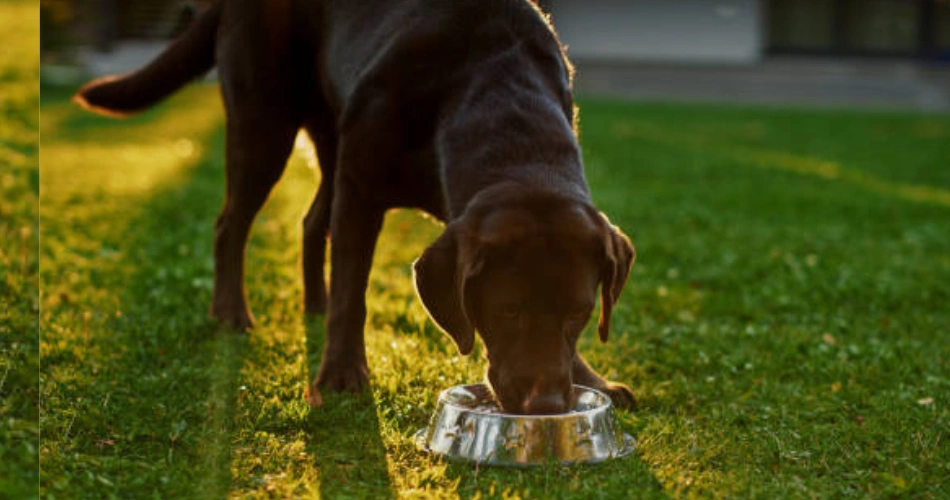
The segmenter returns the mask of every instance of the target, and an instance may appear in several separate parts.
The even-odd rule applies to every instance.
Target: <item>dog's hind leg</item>
[[[302,125],[299,92],[296,87],[297,53],[292,50],[290,2],[282,1],[271,2],[232,0],[226,2],[216,40],[216,58],[222,95],[227,113],[226,166],[227,183],[225,204],[217,220],[214,249],[215,259],[215,280],[210,314],[225,323],[241,329],[249,328],[253,324],[244,293],[244,254],[250,228],[255,217],[283,172],[297,133]]]
[[[303,223],[303,256],[302,260],[304,280],[304,305],[306,314],[322,314],[326,312],[327,302],[326,286],[324,277],[326,246],[329,233],[337,150],[337,137],[332,123],[324,124],[308,123],[305,128],[316,147],[321,173],[320,187]]]
[[[226,144],[226,165],[227,183],[225,204],[216,222],[214,251],[215,259],[215,276],[213,296],[210,314],[222,322],[238,329],[247,329],[253,325],[253,319],[247,307],[243,284],[245,247],[252,222],[284,170],[299,125],[293,118],[294,114],[280,107],[236,105],[229,101]],[[225,91],[225,100],[230,101]]]

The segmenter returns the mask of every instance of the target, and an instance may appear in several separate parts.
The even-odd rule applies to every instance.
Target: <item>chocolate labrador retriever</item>
[[[530,414],[560,413],[572,407],[572,382],[607,391],[618,405],[631,406],[634,397],[626,386],[604,380],[576,352],[577,338],[592,313],[600,286],[599,338],[607,341],[611,311],[623,288],[635,252],[629,240],[593,207],[585,179],[574,124],[570,65],[554,32],[534,5],[525,0],[223,0],[213,5],[194,25],[152,62],[135,73],[93,81],[78,92],[76,100],[91,110],[114,115],[131,114],[154,104],[217,65],[227,116],[226,199],[215,229],[215,276],[211,315],[242,330],[252,324],[243,289],[243,255],[251,223],[281,175],[299,129],[305,129],[316,145],[323,179],[304,223],[303,270],[307,313],[328,313],[326,347],[318,376],[308,392],[311,404],[320,404],[320,390],[359,390],[369,383],[364,341],[365,293],[376,241],[387,208],[417,207],[448,223],[445,231],[414,264],[417,293],[434,321],[454,339],[462,355],[472,351],[476,330],[487,348],[489,382],[505,411]],[[324,287],[324,257],[328,237],[332,240],[330,294]]]

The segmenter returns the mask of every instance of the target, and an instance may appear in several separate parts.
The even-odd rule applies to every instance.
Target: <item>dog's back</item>
[[[569,85],[570,70],[554,34],[541,14],[527,0],[464,0],[447,2],[438,0],[368,1],[329,0],[321,2],[298,1],[300,23],[294,28],[301,31],[299,38],[318,41],[319,46],[314,47],[327,97],[340,109],[364,86],[376,88],[400,84],[413,87],[422,92],[462,85],[480,70],[479,66],[512,51],[525,50],[549,63],[549,77]]]
[[[391,203],[420,207],[450,221],[463,211],[472,195],[483,187],[482,182],[501,176],[523,175],[532,181],[546,179],[581,197],[587,197],[573,125],[574,113],[571,92],[571,68],[553,31],[534,5],[524,0],[464,0],[452,2],[426,0],[357,2],[334,0],[314,4],[300,2],[302,24],[295,27],[301,34],[320,33],[312,41],[315,83],[335,116],[338,133],[345,134],[361,119],[398,120],[404,150],[410,150],[412,164],[404,169],[397,160],[387,167],[396,192],[407,190],[412,194]],[[438,202],[430,200],[433,191],[449,195]],[[517,167],[518,174],[505,171]],[[542,167],[544,172],[530,171]]]

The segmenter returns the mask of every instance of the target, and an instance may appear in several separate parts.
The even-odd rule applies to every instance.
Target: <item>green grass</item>
[[[221,332],[205,318],[210,298],[212,229],[223,191],[223,137],[219,99],[213,87],[195,87],[146,114],[121,123],[85,114],[67,104],[67,92],[44,92],[42,187],[42,491],[48,498],[387,497],[541,498],[706,497],[947,497],[950,493],[950,346],[947,342],[950,221],[950,118],[941,116],[582,101],[582,139],[591,187],[599,207],[630,234],[640,255],[615,315],[610,343],[602,346],[590,329],[580,343],[595,368],[632,386],[642,403],[637,411],[619,413],[624,430],[639,439],[636,454],[596,466],[497,469],[445,463],[416,451],[410,436],[426,424],[440,388],[481,379],[484,369],[481,351],[463,359],[429,321],[412,291],[410,263],[440,231],[437,225],[411,212],[393,212],[387,219],[371,278],[367,338],[373,390],[361,396],[327,395],[324,408],[309,410],[302,393],[318,367],[323,338],[322,322],[302,320],[299,260],[300,222],[315,189],[305,147],[298,150],[277,190],[256,223],[248,253],[248,295],[259,325],[248,337]]]
[[[38,227],[37,201],[38,197],[38,49],[39,43],[38,12],[35,2],[0,2],[0,30],[4,41],[0,48],[0,496],[7,498],[31,498],[37,495],[39,478],[37,466],[39,434],[38,419],[38,261],[37,257]]]

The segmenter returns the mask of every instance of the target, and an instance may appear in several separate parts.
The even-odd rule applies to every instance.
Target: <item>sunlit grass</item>
[[[613,135],[620,140],[640,139],[654,141],[674,147],[685,147],[701,151],[705,154],[715,154],[726,158],[738,165],[748,165],[760,168],[780,170],[850,183],[878,193],[911,201],[937,204],[946,207],[950,207],[950,190],[931,186],[906,184],[881,178],[858,169],[844,167],[841,163],[812,156],[791,154],[780,150],[743,146],[709,137],[662,129],[643,122],[627,121],[618,121],[614,126]],[[943,129],[933,126],[938,131]],[[950,155],[950,148],[945,151]]]
[[[584,102],[581,121],[589,181],[600,208],[631,235],[640,256],[615,316],[610,344],[601,344],[587,331],[580,347],[604,374],[632,385],[642,403],[639,411],[619,413],[624,430],[639,438],[636,455],[597,466],[508,470],[445,463],[416,451],[410,437],[427,422],[441,388],[482,378],[482,353],[463,358],[427,318],[412,289],[410,264],[442,229],[412,211],[392,212],[387,218],[370,281],[366,334],[373,389],[362,396],[325,394],[325,407],[310,411],[301,397],[318,367],[323,343],[322,321],[302,319],[299,262],[301,220],[314,194],[316,171],[304,140],[256,224],[248,250],[247,291],[259,325],[248,337],[222,332],[204,318],[210,298],[212,230],[224,189],[221,109],[214,88],[198,86],[148,114],[121,123],[87,115],[67,104],[68,91],[44,95],[43,221],[43,490],[51,495],[102,497],[402,497],[611,498],[680,496],[805,497],[939,497],[947,495],[950,382],[945,341],[950,263],[945,207],[794,169],[750,167],[750,150],[796,159],[820,158],[887,182],[947,190],[938,161],[947,118],[885,115],[825,115],[808,112]],[[617,137],[617,123],[643,123],[683,142],[707,133],[710,139],[680,144],[635,134]],[[899,131],[876,156],[866,138],[881,128]],[[888,172],[882,164],[896,144],[907,151],[901,171]],[[838,120],[835,142],[813,137],[808,131]]]
[[[903,437],[912,430],[923,441],[944,441],[948,410],[934,402],[948,397],[948,367],[940,338],[945,332],[950,258],[941,249],[948,242],[939,222],[949,214],[939,198],[919,198],[794,168],[818,159],[830,161],[889,186],[923,183],[932,192],[945,193],[950,183],[948,144],[918,131],[947,129],[948,117],[659,105],[617,106],[588,102],[582,120],[589,173],[594,193],[615,217],[632,224],[640,258],[634,270],[633,304],[638,304],[636,344],[646,369],[643,389],[647,406],[675,408],[672,421],[653,411],[641,435],[641,452],[661,481],[674,491],[771,496],[901,495],[939,497],[946,494],[946,480],[929,481],[927,477],[946,476],[945,451],[913,444]],[[676,293],[651,295],[658,289],[699,292],[699,309],[684,316],[663,306],[679,300]],[[686,451],[701,471],[728,470],[721,480],[702,479],[669,457]],[[618,123],[642,122],[657,135],[617,137]],[[749,151],[764,153],[750,165]],[[628,185],[629,189],[602,189],[608,185]]]
[[[0,30],[3,40],[0,50],[0,496],[9,499],[36,497],[38,478],[38,326],[37,322],[38,274],[37,244],[39,232],[37,223],[38,59],[39,34],[37,6],[33,1],[0,2]]]

